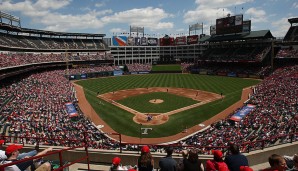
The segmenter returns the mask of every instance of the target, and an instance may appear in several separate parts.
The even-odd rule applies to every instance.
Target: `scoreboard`
[[[216,19],[216,34],[219,35],[226,34],[239,33],[243,31],[243,15],[237,15],[233,16],[230,16],[223,18]]]

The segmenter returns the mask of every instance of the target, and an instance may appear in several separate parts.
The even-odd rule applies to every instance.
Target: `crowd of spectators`
[[[184,62],[182,63],[181,64],[181,68],[182,72],[187,72],[191,71],[191,69],[194,65],[194,63]]]
[[[110,66],[106,65],[108,66],[102,65],[104,66],[95,66],[83,67],[73,68],[68,70],[69,74],[74,74],[72,75],[79,74],[89,73],[104,72],[111,71],[120,70],[119,66]]]
[[[40,144],[66,146],[83,145],[84,135],[85,132],[90,132],[86,136],[88,145],[95,148],[112,149],[118,144],[109,139],[95,127],[93,123],[84,117],[77,106],[77,100],[73,86],[64,76],[64,70],[57,70],[40,73],[30,75],[19,80],[14,80],[9,83],[1,84],[0,92],[2,104],[0,111],[1,115],[1,123],[0,128],[2,135],[7,135],[15,137],[31,137],[33,138],[9,138],[5,140],[8,142],[16,142],[30,144],[36,144],[37,140],[33,137],[44,138],[46,138],[38,143]],[[77,108],[79,115],[75,120],[70,118],[66,110],[65,103],[69,102],[73,103]]]
[[[211,48],[204,54],[202,59],[204,60],[213,61],[257,61],[262,61],[262,60],[266,55],[269,52],[270,48],[269,46],[265,46],[263,47],[224,47],[216,48],[218,47],[212,48]]]
[[[152,67],[152,65],[150,64],[132,63],[134,64],[126,64],[127,67],[129,72],[136,72],[140,71],[147,72],[151,71]]]
[[[96,54],[89,55],[85,54],[78,55],[70,54],[67,55],[63,53],[52,54],[54,53],[49,54],[23,53],[10,53],[6,54],[1,52],[0,57],[0,68],[17,66],[21,65],[39,63],[46,62],[67,61],[85,60],[83,61],[92,60],[102,60],[107,59],[105,54],[100,53]],[[112,59],[110,55],[107,55],[108,59]]]
[[[277,58],[298,58],[298,50],[291,48],[287,49],[280,49],[277,54],[276,57]]]
[[[82,38],[84,39],[75,38],[77,39],[71,38],[61,38],[37,37],[33,36],[13,35],[0,33],[0,46],[7,47],[11,47],[23,49],[39,49],[48,50],[53,49],[57,50],[66,49],[83,49],[100,50],[104,50],[108,49],[107,45],[105,44],[104,43],[102,39],[90,39]]]
[[[183,144],[192,145],[205,146],[201,149],[201,153],[208,154],[211,146],[227,146],[228,142],[232,141],[238,144],[242,144],[253,141],[257,141],[242,148],[257,149],[270,146],[298,140],[297,133],[292,136],[287,136],[288,134],[292,134],[298,131],[297,127],[298,121],[297,112],[298,101],[297,97],[298,93],[297,89],[298,83],[298,66],[292,66],[278,69],[269,77],[265,78],[262,82],[254,88],[254,92],[251,97],[248,103],[252,104],[256,106],[254,110],[239,122],[230,121],[230,117],[236,112],[230,114],[230,116],[225,119],[213,124],[206,130],[196,134],[182,141]],[[271,139],[278,136],[282,136],[282,137]]]
[[[184,62],[185,63],[181,63],[181,68],[182,72],[186,72],[202,73],[212,75],[222,75],[227,76],[230,74],[235,74],[236,77],[238,73],[239,74],[242,74],[247,75],[246,77],[251,74],[252,75],[265,75],[267,76],[271,70],[267,70],[271,67],[264,67],[248,65],[235,65],[225,64],[219,65],[216,63],[200,63],[196,64],[192,63],[188,63]]]

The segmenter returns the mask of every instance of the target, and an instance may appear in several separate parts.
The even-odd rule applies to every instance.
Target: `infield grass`
[[[260,82],[259,80],[246,79],[226,77],[189,74],[152,74],[148,75],[134,75],[128,76],[110,77],[78,81],[76,83],[84,87],[85,95],[87,99],[99,116],[116,131],[125,135],[137,137],[140,135],[140,125],[132,121],[134,115],[126,111],[104,101],[96,97],[98,91],[101,94],[114,91],[128,89],[154,87],[166,87],[189,88],[207,91],[219,94],[222,93],[226,97],[222,100],[219,100],[185,111],[171,115],[168,122],[162,125],[148,126],[143,125],[142,127],[149,127],[154,129],[148,134],[143,136],[143,138],[164,137],[176,134],[182,131],[187,127],[191,127],[200,123],[210,118],[240,100],[242,91],[243,88],[252,86]],[[150,103],[144,103],[144,108]]]
[[[192,99],[180,96],[179,96],[165,92],[152,92],[154,93],[142,94],[137,96],[133,96],[117,101],[118,102],[128,107],[136,110],[142,113],[164,113],[181,108],[192,105],[193,104],[199,103],[199,102]],[[153,100],[154,102],[154,99],[159,99],[163,100],[163,102],[158,104],[151,103],[148,101]]]

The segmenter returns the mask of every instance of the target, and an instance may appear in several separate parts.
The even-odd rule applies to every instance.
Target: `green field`
[[[193,100],[189,98],[183,97],[168,93],[164,92],[153,92],[155,93],[144,94],[136,96],[132,96],[118,101],[116,101],[128,107],[136,110],[142,113],[164,113],[181,108],[187,106],[198,103],[200,102]],[[160,99],[164,100],[164,102],[159,104],[148,103],[148,101],[154,99]]]
[[[153,65],[152,67],[152,71],[181,71],[181,65]]]
[[[259,83],[258,80],[213,76],[189,74],[151,74],[149,75],[134,75],[128,76],[110,77],[94,79],[78,81],[78,84],[84,87],[86,97],[89,102],[102,119],[112,127],[116,131],[125,135],[137,137],[140,135],[140,125],[132,121],[134,115],[109,103],[101,100],[96,97],[98,91],[101,94],[114,91],[128,89],[154,87],[174,87],[196,89],[217,93],[218,94],[222,93],[226,96],[223,100],[219,100],[188,110],[170,116],[169,121],[164,124],[155,126],[146,126],[154,129],[148,134],[143,136],[144,138],[163,137],[173,135],[179,133],[186,127],[191,127],[200,123],[222,111],[239,100],[240,100],[242,89]],[[148,103],[144,103],[144,109]],[[147,127],[143,125],[142,127]]]

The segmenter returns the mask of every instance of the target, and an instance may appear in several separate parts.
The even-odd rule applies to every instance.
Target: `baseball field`
[[[94,110],[103,121],[107,124],[115,131],[127,136],[136,137],[140,137],[140,128],[152,128],[148,134],[142,135],[142,138],[154,138],[165,137],[177,134],[188,128],[195,126],[216,115],[233,104],[240,100],[243,89],[259,83],[259,80],[249,79],[190,74],[152,74],[148,75],[135,75],[101,78],[77,81],[76,83],[83,87],[86,99],[90,105],[90,111]],[[152,116],[152,120],[148,120],[148,116]]]

